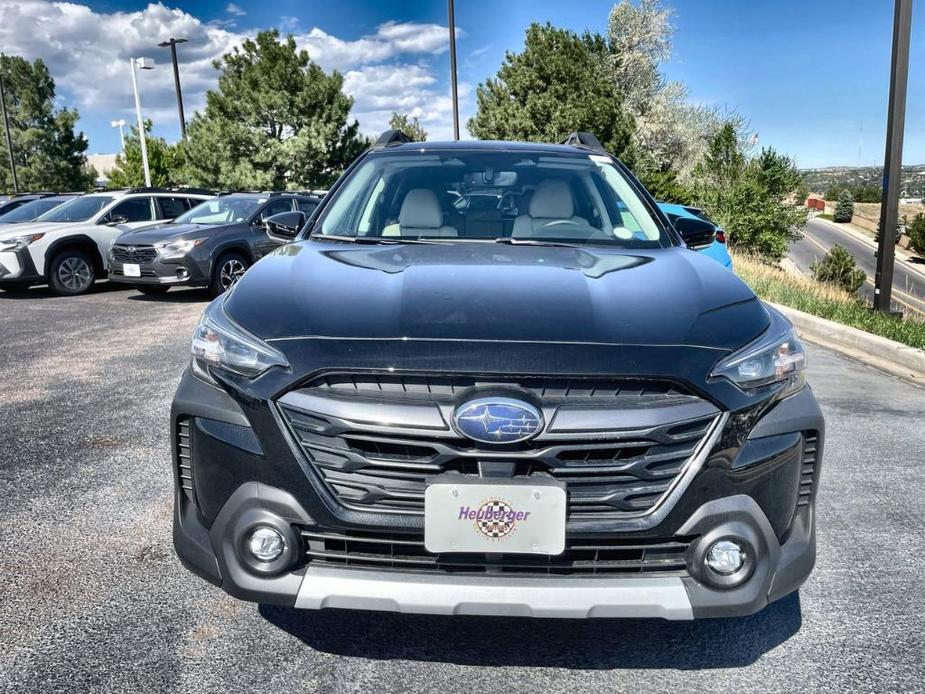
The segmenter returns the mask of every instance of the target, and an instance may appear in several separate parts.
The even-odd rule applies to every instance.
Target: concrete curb
[[[880,370],[916,384],[925,385],[925,351],[911,347],[906,345],[785,306],[767,302],[790,319],[801,338],[846,355]]]

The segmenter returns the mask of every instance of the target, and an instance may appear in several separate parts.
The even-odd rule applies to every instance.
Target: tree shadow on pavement
[[[747,666],[798,632],[801,626],[801,606],[797,591],[752,616],[682,622],[658,620],[570,620],[487,617],[445,617],[343,610],[306,611],[260,604],[259,613],[273,625],[298,638],[317,651],[339,655],[386,660],[399,659],[467,665],[554,667],[577,669],[630,669],[645,668],[689,670]]]

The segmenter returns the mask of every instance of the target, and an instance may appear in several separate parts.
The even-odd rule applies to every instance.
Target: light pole
[[[141,111],[141,105],[136,75],[136,68],[144,70],[149,70],[154,68],[154,63],[153,59],[145,58],[130,59],[132,79],[138,129],[144,174],[145,184],[148,188],[152,186],[148,161],[146,143],[144,124]]]
[[[448,0],[448,20],[450,55],[450,70],[453,112],[453,124],[454,140],[458,141],[460,136],[459,129],[459,120],[457,78],[456,51],[455,19],[454,0]]]
[[[18,182],[11,136],[7,109],[5,99],[5,92],[4,88],[2,70],[0,70],[0,110],[2,110],[6,142],[12,179],[13,193],[18,193]]]
[[[911,28],[912,0],[895,0],[891,64],[891,69],[883,178],[883,190],[880,215],[880,235],[875,276],[874,310],[890,313],[894,262],[895,230],[897,226],[899,191],[901,184],[901,172]]]
[[[175,38],[171,38],[158,44],[159,47],[169,47],[171,52],[177,103],[178,107],[180,126],[180,130],[182,139],[186,139],[186,129],[180,82],[176,44],[188,42],[186,38]]]
[[[123,129],[126,124],[126,120],[122,119],[111,121],[111,127],[117,127],[119,128],[121,148],[124,153],[125,148],[124,131]]]

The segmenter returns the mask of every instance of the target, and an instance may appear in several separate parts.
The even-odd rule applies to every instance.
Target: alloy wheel
[[[241,260],[233,258],[228,260],[221,266],[220,275],[220,281],[222,289],[226,290],[243,275],[247,268]]]
[[[93,277],[93,271],[87,261],[82,258],[73,256],[64,259],[60,264],[57,271],[58,278],[61,284],[70,290],[75,292],[79,292],[85,289],[91,284]]]

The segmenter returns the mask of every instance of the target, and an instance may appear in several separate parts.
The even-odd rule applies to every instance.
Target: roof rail
[[[607,153],[600,141],[591,133],[575,131],[571,133],[561,144],[574,146],[592,150],[603,154]]]
[[[411,138],[400,130],[394,129],[383,131],[372,148],[377,149],[414,142]]]
[[[124,190],[128,193],[184,193],[210,195],[215,195],[215,191],[206,189],[192,187],[178,186],[169,187],[148,186],[132,187]]]

